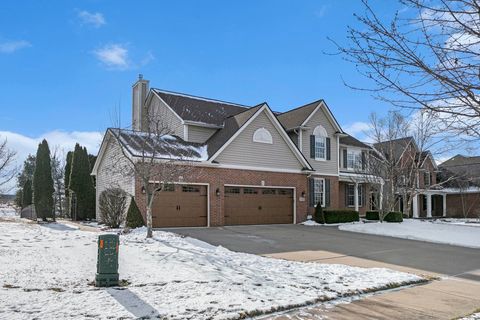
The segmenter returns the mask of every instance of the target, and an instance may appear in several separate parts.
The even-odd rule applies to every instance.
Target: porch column
[[[412,209],[413,213],[412,211],[413,218],[417,218],[419,217],[418,206],[418,196],[416,193],[413,197]]]
[[[432,216],[432,198],[431,194],[427,193],[429,194],[426,194],[427,198],[427,218],[431,218]]]
[[[383,208],[383,189],[384,185],[382,182],[380,185],[379,202],[379,207],[378,205],[379,210],[382,210]]]
[[[354,187],[354,203],[355,211],[358,211],[359,210],[358,195],[358,184],[359,183],[355,182]]]
[[[446,198],[447,194],[443,194],[443,217],[446,217],[447,213],[446,206],[447,203]]]

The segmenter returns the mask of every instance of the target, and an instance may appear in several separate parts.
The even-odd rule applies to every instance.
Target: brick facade
[[[480,193],[467,193],[462,195],[460,194],[448,194],[446,198],[447,204],[447,216],[449,217],[464,218],[464,211],[466,215],[468,212],[468,218],[480,218]]]
[[[296,191],[296,222],[298,223],[306,220],[308,208],[308,181],[307,174],[298,173],[286,173],[259,171],[207,167],[206,167],[192,167],[183,176],[182,183],[209,183],[210,213],[210,226],[224,226],[224,186],[230,184],[234,185],[263,186],[294,187]],[[142,185],[138,178],[135,184],[135,196],[139,209],[145,217],[146,211],[146,198],[141,189]],[[305,197],[304,202],[300,199],[303,192],[305,193]],[[331,191],[338,190],[338,181],[334,183],[332,179],[332,183],[336,184],[337,188]],[[216,195],[218,188],[220,195]]]

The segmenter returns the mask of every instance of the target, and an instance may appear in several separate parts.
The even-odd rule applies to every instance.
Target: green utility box
[[[95,279],[95,286],[100,287],[118,286],[119,282],[118,265],[119,241],[119,236],[114,234],[106,234],[104,235],[100,235],[98,239],[97,273]]]

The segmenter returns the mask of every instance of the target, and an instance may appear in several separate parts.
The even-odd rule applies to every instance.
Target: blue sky
[[[354,66],[337,56],[323,54],[335,51],[334,45],[326,39],[330,37],[341,43],[346,41],[346,26],[356,24],[353,12],[362,12],[361,1],[342,1],[146,1],[139,2],[90,0],[78,1],[25,1],[1,1],[0,9],[0,135],[7,136],[19,150],[20,159],[26,152],[33,152],[39,138],[48,137],[52,144],[66,147],[78,140],[94,151],[98,147],[99,133],[112,124],[111,115],[114,109],[120,105],[123,125],[130,121],[131,85],[141,72],[155,87],[251,105],[266,101],[275,111],[283,111],[323,97],[343,127],[356,135],[355,124],[365,122],[370,111],[385,112],[390,106],[373,99],[368,94],[350,90],[343,85],[342,77],[352,83],[366,83],[356,72]],[[394,2],[374,1],[384,18],[390,18],[397,8]]]

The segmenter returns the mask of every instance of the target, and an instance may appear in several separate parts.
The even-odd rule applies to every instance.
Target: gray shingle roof
[[[285,129],[288,130],[298,127],[306,120],[315,109],[322,100],[319,100],[308,104],[291,110],[278,115],[276,116]]]
[[[413,137],[404,137],[406,138],[401,138],[393,140],[376,143],[373,145],[375,149],[381,152],[385,155],[392,156],[396,159],[400,159],[401,156],[407,147],[411,144],[415,144]],[[394,155],[390,155],[390,149],[392,149]]]
[[[155,93],[171,107],[177,115],[184,120],[197,122],[219,126],[223,125],[224,120],[227,118],[247,110],[249,107],[233,103],[217,100],[198,97],[157,89],[152,89]]]
[[[457,155],[444,162],[439,165],[440,168],[447,169],[452,172],[456,174],[465,174],[471,177],[480,177],[480,156],[470,156]]]
[[[149,158],[173,160],[194,161],[202,161],[207,160],[208,156],[207,152],[207,148],[205,144],[190,142],[185,141],[179,137],[171,135],[166,135],[158,136],[142,132],[129,130],[108,128],[108,130],[133,157],[145,157]]]
[[[340,137],[340,144],[341,144],[358,147],[363,148],[371,148],[370,146],[353,137],[349,135],[345,137]]]

